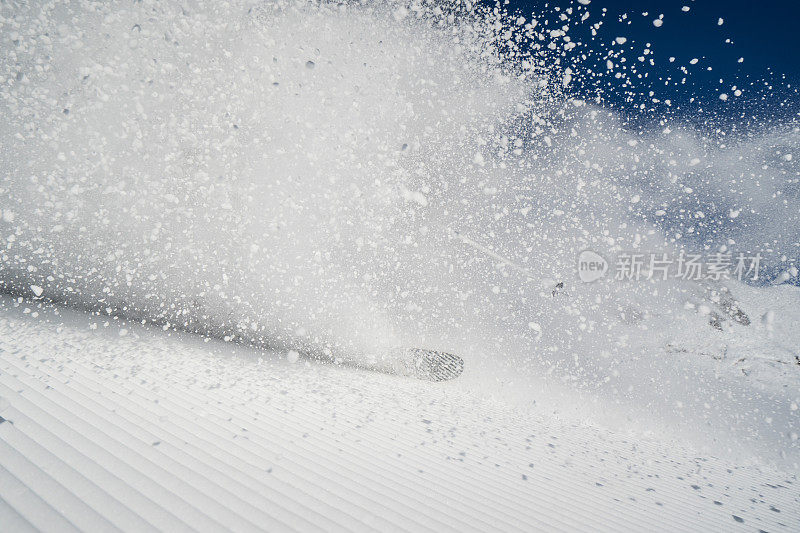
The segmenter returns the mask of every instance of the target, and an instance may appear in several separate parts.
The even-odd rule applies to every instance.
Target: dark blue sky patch
[[[800,81],[800,57],[796,52],[796,22],[800,17],[800,4],[788,0],[766,3],[738,0],[722,2],[701,2],[690,0],[594,0],[584,5],[575,0],[534,1],[528,0],[510,0],[505,8],[527,18],[534,17],[550,30],[569,26],[567,33],[572,41],[582,43],[564,57],[565,66],[576,65],[572,90],[576,95],[587,99],[599,96],[604,104],[638,120],[647,116],[677,115],[694,122],[743,123],[768,117],[782,121],[797,118],[800,107],[797,85]],[[610,72],[606,66],[609,59],[615,64]]]

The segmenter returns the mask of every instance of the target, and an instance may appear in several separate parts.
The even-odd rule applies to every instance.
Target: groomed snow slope
[[[280,355],[65,310],[43,308],[3,297],[0,324],[0,527],[4,531],[111,531],[399,530],[430,531],[548,530],[795,531],[800,527],[800,487],[796,475],[754,466],[737,466],[674,442],[648,442],[588,425],[573,425],[541,413],[523,412],[495,399],[482,398],[459,382],[432,384],[316,363],[290,362]]]

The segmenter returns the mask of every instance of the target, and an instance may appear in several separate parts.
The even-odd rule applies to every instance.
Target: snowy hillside
[[[0,5],[0,335],[0,522],[14,529],[376,530],[687,529],[791,531],[800,527],[797,477],[800,466],[800,215],[799,128],[791,122],[707,132],[668,112],[637,128],[597,99],[575,93],[580,75],[636,78],[646,58],[624,57],[624,37],[605,45],[570,40],[568,25],[599,28],[599,9],[582,0],[558,15],[561,29],[481,5],[442,3],[153,2],[133,2],[50,2]],[[462,356],[466,370],[456,381],[436,385],[394,375],[408,346],[441,350]],[[581,58],[608,55],[604,74],[580,66]]]

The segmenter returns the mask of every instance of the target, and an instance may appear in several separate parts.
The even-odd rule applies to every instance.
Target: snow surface
[[[3,446],[0,517],[39,527],[61,517],[83,530],[112,519],[122,529],[139,529],[142,520],[159,529],[267,526],[257,517],[307,529],[476,528],[587,527],[727,528],[759,522],[797,528],[796,470],[800,469],[800,288],[800,188],[797,125],[780,123],[759,130],[702,132],[668,115],[643,129],[631,128],[621,115],[569,93],[581,76],[580,54],[607,54],[608,76],[635,76],[648,62],[625,60],[631,45],[624,36],[593,51],[569,39],[567,23],[557,30],[480,6],[255,2],[141,2],[128,3],[60,2],[0,6],[0,243],[0,288],[22,300],[3,299],[2,372]],[[608,258],[625,251],[763,254],[764,273],[758,285],[730,281],[578,281],[575,259],[586,249]],[[392,369],[397,346],[438,349],[464,356],[467,370],[457,383],[435,386],[359,371]],[[572,22],[597,25],[590,2],[578,2]],[[250,442],[234,420],[249,421],[261,433]],[[193,479],[221,492],[213,506]],[[229,458],[218,438],[246,446]],[[285,477],[275,486],[264,471],[273,467]],[[730,85],[723,106],[742,95]],[[197,332],[224,342],[188,336],[177,331]],[[83,309],[81,316],[46,302]],[[497,493],[486,501],[484,484]]]
[[[35,319],[24,303],[0,298],[0,417],[0,522],[14,531],[121,530],[217,531],[298,530],[352,531],[383,530],[444,531],[596,531],[645,530],[794,531],[800,524],[798,476],[763,466],[739,466],[715,455],[702,454],[686,444],[631,437],[590,424],[569,423],[538,409],[524,412],[502,400],[481,398],[466,381],[435,384],[318,363],[290,363],[279,353],[254,349],[51,307],[40,309]]]

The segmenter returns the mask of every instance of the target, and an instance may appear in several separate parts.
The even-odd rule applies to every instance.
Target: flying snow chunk
[[[398,21],[405,19],[408,16],[409,12],[406,8],[401,6],[393,12],[393,17]]]
[[[771,282],[775,285],[783,284],[784,283],[788,281],[792,278],[792,275],[787,271],[783,271]]]
[[[43,293],[43,288],[39,286],[35,285],[31,285],[30,287],[36,297],[40,297]]]
[[[653,20],[653,24],[656,28],[660,28],[663,24],[664,21],[663,20],[664,15],[662,13],[657,19]]]
[[[723,93],[719,95],[719,99],[723,101],[727,101],[729,97],[728,94],[724,93]]]
[[[424,194],[418,191],[413,191],[406,189],[402,189],[401,192],[404,199],[409,202],[413,202],[418,204],[423,207],[426,207],[428,204],[427,200]]]
[[[562,86],[566,88],[568,86],[569,86],[572,80],[572,70],[569,68],[567,68],[564,73],[564,75],[562,79]]]
[[[293,364],[297,362],[299,359],[300,353],[294,350],[289,350],[286,355],[286,359],[288,362]]]
[[[724,24],[724,20],[723,18],[719,18],[718,21],[718,26],[722,26]]]
[[[682,9],[683,12],[688,12],[690,11],[690,7],[688,6],[683,6]]]
[[[769,310],[761,317],[761,321],[767,331],[774,331],[775,311],[773,310]]]
[[[531,330],[535,332],[536,336],[535,338],[537,341],[541,339],[542,335],[542,329],[541,325],[535,322],[530,322],[529,321],[528,326]]]
[[[615,42],[620,45],[624,45],[627,41],[627,38],[625,37],[616,37]]]
[[[591,0],[578,0],[578,2],[582,5],[589,5],[591,2]]]

